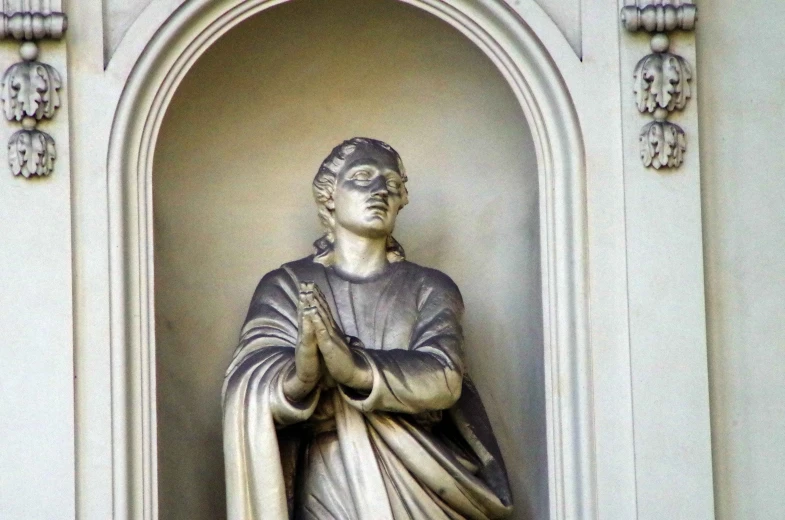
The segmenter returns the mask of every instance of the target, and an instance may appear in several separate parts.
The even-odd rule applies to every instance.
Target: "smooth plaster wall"
[[[582,57],[582,27],[581,0],[535,0],[554,22],[567,40],[578,57]],[[515,0],[512,0],[508,3],[515,4]]]
[[[351,135],[368,135],[388,141],[400,151],[409,170],[411,203],[400,215],[397,234],[410,260],[446,271],[462,289],[467,309],[465,327],[470,371],[478,384],[511,473],[519,519],[547,518],[547,490],[537,172],[534,149],[525,118],[508,86],[490,61],[462,35],[429,15],[404,4],[390,1],[334,0],[327,2],[300,0],[268,11],[229,33],[201,58],[179,89],[169,109],[158,144],[154,168],[156,321],[158,364],[160,518],[216,519],[224,516],[224,499],[220,399],[221,383],[253,290],[262,275],[284,262],[307,255],[320,232],[309,188],[314,172],[331,147]]]
[[[153,0],[103,0],[104,12],[104,54],[105,62],[108,62],[132,24]],[[581,9],[580,0],[534,0],[548,14],[564,35],[577,55],[582,56],[582,36]],[[510,4],[515,4],[517,0],[509,0]]]
[[[104,61],[107,63],[114,52],[131,26],[144,10],[154,0],[103,0],[102,4],[104,12],[103,28],[104,30]]]
[[[785,2],[766,0],[717,0],[702,3],[698,32],[701,150],[709,351],[716,512],[718,520],[776,520],[785,518],[785,313],[785,154],[783,124],[785,88],[785,55],[782,44],[782,28],[785,23]]]

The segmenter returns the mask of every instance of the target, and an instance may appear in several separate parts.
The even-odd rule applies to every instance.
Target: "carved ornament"
[[[683,57],[669,51],[671,39],[664,32],[678,30],[693,30],[697,19],[697,7],[693,4],[683,4],[678,0],[651,0],[650,5],[625,6],[621,12],[621,20],[624,27],[631,32],[642,30],[652,33],[650,45],[652,52],[640,60],[635,67],[633,88],[637,109],[644,114],[652,114],[655,120],[643,127],[639,137],[640,153],[644,166],[657,169],[668,168],[677,168],[683,163],[686,150],[686,135],[683,128],[666,120],[671,112],[685,109],[691,96],[692,67]]]
[[[52,65],[37,61],[39,50],[36,41],[46,39],[60,40],[67,29],[67,18],[64,13],[52,11],[51,0],[5,0],[0,15],[0,39],[14,39],[22,42],[19,51],[22,61],[12,65],[5,71],[0,84],[0,100],[6,120],[21,122],[23,128],[12,135],[8,144],[8,163],[13,174],[28,178],[32,176],[47,176],[52,173],[56,156],[56,146],[52,136],[36,128],[38,121],[53,118],[61,103],[59,91],[62,87],[61,75]]]
[[[13,174],[28,178],[32,176],[48,176],[53,172],[56,155],[56,148],[54,139],[48,134],[35,128],[35,121],[27,117],[23,123],[24,128],[11,135],[8,146],[9,160],[9,165]]]
[[[697,7],[692,4],[684,4],[679,6],[667,5],[630,6],[624,7],[621,12],[621,20],[627,30],[633,32],[641,30],[649,32],[667,32],[677,30],[694,30],[697,19]]]
[[[638,62],[634,74],[635,81],[634,88],[638,110],[642,113],[652,113],[659,108],[664,108],[670,112],[684,109],[691,95],[690,84],[692,77],[692,70],[688,62],[683,57],[665,52],[648,55]]]
[[[63,37],[67,28],[67,18],[65,14],[61,13],[50,13],[48,14],[23,12],[10,15],[4,14],[0,15],[0,39],[33,40],[53,39],[58,40]]]
[[[686,150],[686,136],[684,130],[677,125],[662,119],[653,121],[644,126],[640,134],[640,146],[641,156],[644,166],[654,168],[658,170],[662,168],[677,168],[682,164]]]
[[[0,99],[2,100],[4,116],[10,121],[14,120],[19,121],[26,117],[33,117],[37,120],[52,118],[60,105],[59,90],[63,84],[60,75],[52,66],[36,61],[24,61],[12,65],[4,74],[0,88]]]

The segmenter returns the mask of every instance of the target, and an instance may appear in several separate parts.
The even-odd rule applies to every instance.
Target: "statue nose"
[[[388,190],[385,177],[379,176],[373,182],[371,188],[372,194],[377,195],[377,194],[387,196]]]

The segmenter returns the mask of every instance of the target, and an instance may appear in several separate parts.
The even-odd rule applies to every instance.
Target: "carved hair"
[[[326,265],[331,265],[334,261],[335,222],[333,212],[328,206],[328,202],[333,199],[333,195],[337,182],[337,177],[349,157],[356,152],[369,149],[374,149],[391,155],[395,158],[402,181],[402,207],[408,203],[408,192],[405,185],[408,179],[400,155],[389,145],[381,141],[369,138],[355,137],[345,141],[334,148],[330,154],[323,161],[312,183],[313,194],[317,204],[319,217],[325,231],[324,235],[314,242],[315,252],[314,261]],[[387,240],[387,258],[389,262],[398,262],[405,259],[405,254],[403,248],[390,234]]]

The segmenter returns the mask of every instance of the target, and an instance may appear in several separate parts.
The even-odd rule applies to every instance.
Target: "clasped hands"
[[[298,304],[298,340],[295,349],[295,368],[284,381],[284,392],[288,398],[294,401],[300,400],[312,391],[320,382],[326,386],[331,386],[333,381],[358,390],[370,390],[372,383],[372,373],[364,357],[351,349],[347,337],[336,323],[324,296],[314,282],[301,282],[299,287]]]

